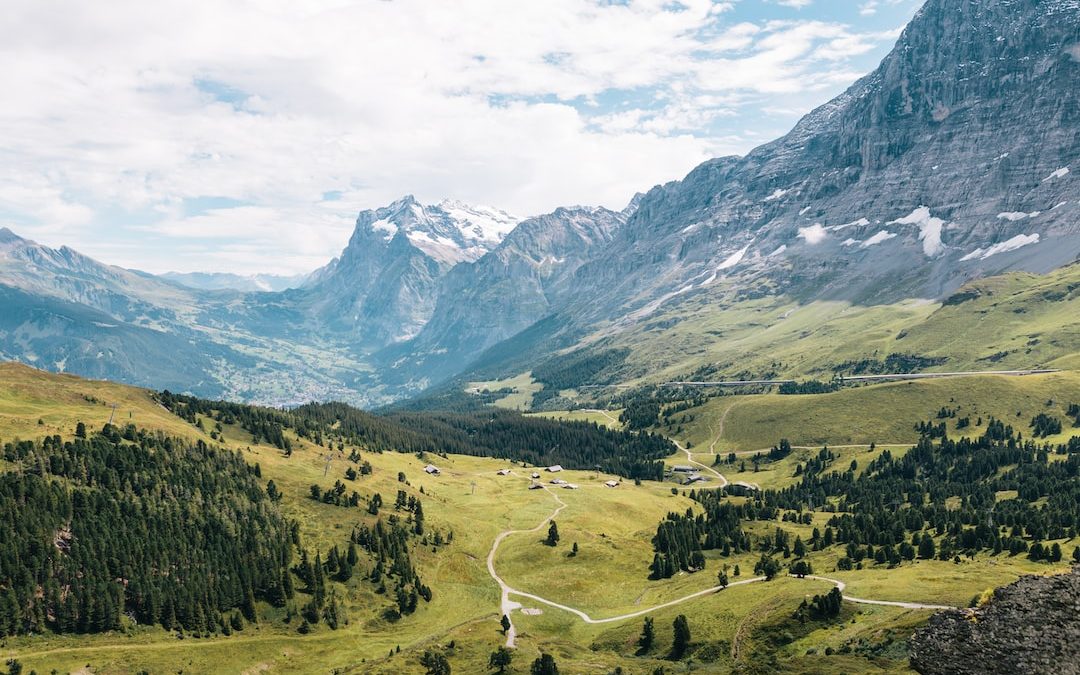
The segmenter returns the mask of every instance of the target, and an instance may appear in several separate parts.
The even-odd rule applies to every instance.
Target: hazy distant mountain
[[[302,286],[310,274],[290,275],[257,274],[249,275],[241,275],[229,273],[207,272],[195,272],[189,273],[169,272],[159,275],[165,279],[197,290],[233,290],[241,292],[278,292]]]
[[[414,340],[381,356],[397,372],[394,376],[436,381],[455,372],[485,348],[510,337],[548,315],[569,290],[568,283],[577,269],[611,241],[632,210],[617,212],[602,208],[569,207],[523,221],[497,248],[473,263],[459,265],[448,274],[441,285],[432,317]]]
[[[376,348],[415,337],[434,312],[440,279],[457,264],[475,261],[496,247],[518,222],[517,218],[495,208],[469,206],[451,199],[426,207],[410,195],[382,208],[363,211],[358,216],[354,233],[341,255],[325,267],[313,273],[305,286],[305,301],[316,317],[332,331],[345,332],[359,345]]]

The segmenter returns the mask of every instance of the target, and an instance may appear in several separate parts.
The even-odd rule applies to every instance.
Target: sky
[[[67,245],[108,263],[149,271],[214,271],[293,274],[313,270],[341,252],[358,213],[411,193],[426,204],[449,198],[495,206],[524,217],[574,203],[622,208],[637,191],[679,178],[708,157],[743,153],[788,131],[802,115],[836,95],[879,63],[922,0],[321,0],[108,0],[5,0],[0,30],[0,225],[49,246]]]

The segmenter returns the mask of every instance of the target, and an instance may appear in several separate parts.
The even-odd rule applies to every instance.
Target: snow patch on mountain
[[[778,188],[771,194],[764,199],[765,202],[769,202],[778,200],[788,193],[790,191],[788,190]]]
[[[383,217],[371,223],[372,230],[384,233],[384,239],[389,240],[398,232],[398,226]]]
[[[869,225],[870,221],[864,217],[851,222],[839,225],[828,226],[826,229],[830,231],[840,231],[852,227],[859,227]]]
[[[1040,236],[1037,232],[1032,234],[1023,234],[1015,236],[1005,241],[991,246],[985,249],[979,247],[961,258],[960,261],[980,260],[984,260],[994,255],[1018,249],[1025,246],[1038,243],[1040,240]]]
[[[1070,169],[1067,167],[1063,167],[1058,169],[1053,172],[1046,178],[1041,182],[1048,182],[1048,181],[1064,177],[1070,173]]]
[[[365,223],[369,231],[387,243],[400,233],[404,233],[412,246],[441,263],[453,266],[461,262],[476,260],[497,246],[516,226],[520,219],[505,212],[489,206],[473,206],[457,200],[446,199],[434,205],[422,205],[410,195],[402,198],[385,207],[361,213],[358,219],[358,228],[363,228]]]
[[[716,269],[720,271],[732,268],[742,261],[751,244],[747,244],[746,246],[732,254],[721,263]]]
[[[945,248],[941,238],[942,231],[946,224],[944,220],[932,216],[929,207],[921,206],[912,211],[908,216],[886,223],[892,225],[916,225],[919,229],[919,238],[922,242],[924,254],[929,257],[933,257],[943,252]]]
[[[1014,222],[1025,219],[1037,217],[1042,212],[1036,211],[1031,213],[1019,212],[1005,212],[997,214],[997,218]]]
[[[494,207],[483,205],[469,205],[457,200],[446,199],[439,203],[438,207],[454,221],[461,223],[461,229],[470,233],[477,239],[495,244],[501,242],[516,226],[520,219]]]
[[[882,230],[877,233],[866,240],[861,245],[863,248],[867,248],[896,237],[898,235],[886,230]]]
[[[798,236],[804,239],[808,245],[815,245],[823,241],[827,236],[827,229],[818,223],[816,223],[810,226],[798,228]]]

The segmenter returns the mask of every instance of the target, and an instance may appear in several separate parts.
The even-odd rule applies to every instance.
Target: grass
[[[562,421],[584,421],[615,429],[621,429],[625,426],[618,419],[622,411],[621,409],[609,410],[582,409],[570,411],[555,411],[528,413],[528,415],[556,419]]]
[[[507,388],[511,392],[493,402],[493,406],[513,410],[528,410],[531,406],[533,395],[543,389],[543,384],[534,380],[530,371],[507,379],[476,382],[467,383],[466,391],[480,393],[486,391],[496,392]]]
[[[1041,411],[1059,417],[1064,423],[1063,434],[1046,439],[1052,442],[1064,441],[1076,431],[1064,414],[1069,403],[1080,402],[1080,372],[1066,372],[1018,377],[995,376],[959,377],[879,384],[849,388],[827,394],[787,396],[776,394],[722,397],[711,399],[703,406],[686,412],[693,419],[684,424],[679,439],[690,443],[698,453],[714,446],[717,453],[765,450],[785,437],[794,445],[814,446],[876,443],[880,445],[914,443],[919,437],[912,424],[919,420],[934,420],[941,407],[957,409],[956,417],[945,420],[950,433],[974,435],[981,432],[975,425],[980,416],[984,422],[992,415],[1026,431],[1032,417]],[[972,426],[966,430],[957,430],[957,421],[968,416]]]
[[[363,454],[375,472],[348,486],[366,496],[378,491],[389,505],[400,488],[423,499],[428,531],[453,532],[453,543],[436,551],[418,546],[413,557],[422,578],[434,590],[434,601],[396,624],[386,624],[378,614],[390,601],[356,578],[340,589],[351,621],[336,632],[321,626],[305,637],[283,622],[281,611],[262,605],[260,623],[230,637],[180,639],[159,629],[139,627],[106,635],[12,637],[0,644],[0,661],[17,656],[28,670],[70,672],[89,666],[96,672],[283,672],[420,673],[419,656],[430,647],[445,650],[456,672],[483,672],[488,654],[503,642],[498,625],[499,594],[484,565],[493,540],[501,530],[534,528],[556,505],[549,492],[527,489],[530,471],[503,460],[463,456],[423,457],[390,452]],[[661,581],[647,580],[652,534],[667,512],[698,508],[680,490],[673,496],[670,483],[603,487],[604,473],[566,471],[560,476],[582,487],[554,492],[568,505],[557,519],[562,542],[555,549],[541,544],[542,533],[510,535],[499,549],[495,565],[510,585],[580,609],[597,619],[632,612],[713,586],[721,564],[740,565],[743,579],[751,575],[756,553],[724,559],[709,551],[706,571]],[[696,672],[729,672],[747,665],[732,653],[751,654],[768,617],[791,613],[805,595],[829,589],[823,582],[782,580],[741,586],[654,613],[659,643],[649,655],[634,655],[642,618],[591,626],[563,611],[529,601],[542,614],[513,616],[520,633],[514,672],[523,672],[541,651],[554,654],[563,672],[652,672],[670,647],[671,621],[682,612],[690,621]],[[700,422],[683,427],[698,449],[707,449],[708,424],[735,402],[724,423],[724,450],[729,430],[749,448],[772,444],[771,434],[806,425],[840,425],[855,415],[848,407],[865,407],[871,424],[888,425],[887,411],[908,397],[927,396],[920,409],[936,410],[941,395],[990,411],[1019,404],[1045,406],[1047,392],[1075,384],[1074,375],[967,382],[949,380],[869,387],[817,397],[743,397],[716,399],[694,412]],[[211,442],[204,432],[157,407],[146,390],[43,373],[21,366],[0,364],[0,437],[6,440],[58,433],[70,437],[78,420],[99,428],[117,403],[117,420]],[[334,456],[327,466],[327,450],[296,439],[290,459],[275,448],[254,444],[241,428],[225,426],[223,443],[244,452],[283,493],[282,509],[299,523],[303,540],[309,548],[343,544],[355,523],[373,521],[364,511],[324,505],[307,498],[311,484],[327,488],[343,476],[345,461]],[[866,597],[963,604],[990,585],[1007,583],[1020,574],[1052,569],[1020,558],[980,556],[973,561],[906,563],[894,571],[873,567],[834,575],[850,584],[849,593]],[[854,623],[815,630],[779,648],[781,664],[809,672],[901,671],[906,663],[887,649],[884,656],[821,656],[822,647],[895,634],[899,640],[927,615],[886,608],[857,608]],[[796,449],[792,456],[747,478],[764,486],[783,486],[808,450]],[[823,527],[828,515],[818,513],[812,525],[778,524],[807,540],[813,526]],[[811,554],[816,571],[830,572],[837,556],[836,550]],[[843,465],[867,455],[866,448],[836,449]],[[764,415],[776,416],[768,433],[745,431]],[[756,533],[771,532],[778,522],[747,524]],[[443,469],[437,478],[421,472],[428,461]],[[743,476],[723,465],[718,469],[734,480]],[[575,540],[580,546],[577,557],[566,556]],[[711,454],[701,453],[694,457],[711,464]],[[513,469],[508,477],[495,473],[506,466]]]

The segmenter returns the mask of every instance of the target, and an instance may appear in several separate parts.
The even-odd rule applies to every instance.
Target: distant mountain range
[[[187,287],[200,290],[232,290],[244,292],[278,292],[302,286],[309,276],[308,274],[292,275],[255,274],[249,275],[242,275],[230,273],[198,272],[187,273],[170,272],[160,275],[164,279],[175,282]]]
[[[914,299],[945,299],[968,281],[1018,269],[1045,274],[1080,256],[1080,1],[928,0],[879,67],[840,96],[807,115],[789,134],[746,155],[709,160],[680,180],[638,194],[624,211],[574,206],[522,220],[497,209],[450,201],[424,206],[411,197],[361,214],[343,254],[304,280],[212,274],[153,276],[104,265],[66,248],[52,250],[0,229],[0,355],[51,369],[268,403],[337,398],[368,406],[407,396],[466,372],[495,377],[527,370],[554,359],[618,350],[629,355],[662,348],[669,328],[681,323],[685,345],[710,345],[724,332],[686,321],[757,302],[838,303],[858,310]],[[617,375],[648,382],[650,368],[641,361]],[[661,364],[669,370],[693,361],[674,354]],[[608,380],[584,369],[582,382]]]

